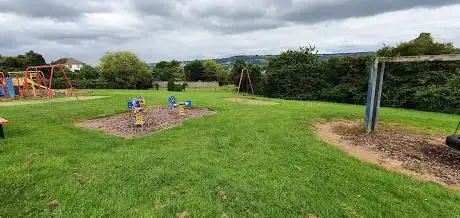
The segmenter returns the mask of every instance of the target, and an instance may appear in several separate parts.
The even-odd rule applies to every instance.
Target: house
[[[52,63],[55,64],[63,64],[68,68],[69,68],[71,72],[79,71],[83,66],[84,63],[76,59],[72,58],[62,58],[58,60]]]

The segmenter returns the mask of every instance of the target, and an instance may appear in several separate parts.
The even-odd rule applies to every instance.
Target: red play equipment
[[[72,85],[67,75],[65,65],[61,64],[54,65],[30,66],[23,72],[25,73],[21,79],[16,73],[16,78],[12,80],[17,80],[13,83],[18,87],[19,94],[21,97],[34,96],[34,97],[39,96],[41,97],[46,96],[50,98],[57,95],[68,95],[77,96],[77,91]],[[58,72],[61,73],[65,79],[67,89],[64,91],[60,91],[52,89],[54,75]],[[47,70],[51,73],[49,79],[46,78],[42,70]],[[38,92],[36,91],[36,87],[38,88]]]

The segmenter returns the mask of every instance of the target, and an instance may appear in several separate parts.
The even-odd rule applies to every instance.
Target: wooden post
[[[244,73],[244,69],[246,68],[244,68],[241,73],[239,83],[237,92],[237,96],[236,97],[238,98],[239,93],[241,86],[242,81]]]
[[[248,75],[249,82],[253,97],[255,96],[254,89],[253,88],[251,79],[249,71],[247,71],[247,75]]]

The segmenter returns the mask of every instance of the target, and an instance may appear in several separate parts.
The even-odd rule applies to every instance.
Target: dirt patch
[[[227,201],[227,195],[225,191],[223,191],[221,187],[217,187],[216,189],[216,193],[221,199],[225,201],[226,199]]]
[[[330,144],[338,145],[346,151],[366,161],[382,166],[387,169],[411,175],[419,179],[431,181],[446,185],[454,189],[460,190],[460,152],[445,145],[445,136],[425,133],[412,129],[406,129],[389,124],[380,124],[377,132],[370,134],[365,134],[363,126],[364,121],[346,121],[342,120],[333,122],[319,122],[315,123],[319,136],[324,140]]]
[[[158,212],[162,212],[161,211],[168,208],[168,205],[166,204],[161,204],[163,205],[159,205],[155,206],[155,210]]]
[[[259,105],[267,105],[267,106],[279,104],[279,103],[267,101],[255,100],[239,97],[238,98],[234,97],[233,98],[229,98],[225,99],[225,100],[233,102],[242,104]]]
[[[184,117],[175,112],[169,112],[166,107],[160,107],[154,108],[147,109],[144,113],[144,121],[145,123],[143,127],[138,127],[134,125],[134,118],[128,113],[119,114],[114,116],[108,117],[85,121],[75,125],[81,127],[102,130],[102,131],[112,135],[120,136],[126,138],[132,138],[138,136],[146,135],[150,133],[158,131],[175,126],[181,123],[185,120],[189,118],[215,114],[215,112],[202,108],[197,108],[187,109]]]
[[[57,209],[58,205],[59,205],[57,200],[54,200],[48,203],[48,210],[51,212],[55,211]]]
[[[191,217],[191,214],[186,211],[182,211],[184,212],[176,213],[176,217],[179,218],[184,218]]]

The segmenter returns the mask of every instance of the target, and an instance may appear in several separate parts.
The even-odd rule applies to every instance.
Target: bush
[[[84,79],[74,80],[72,81],[75,85],[76,88],[81,89],[104,89],[107,85],[103,79],[99,78],[95,79]]]
[[[168,80],[168,91],[174,91],[178,92],[185,91],[185,87],[187,86],[187,83],[184,83],[180,85],[179,84],[175,84],[174,80],[173,79],[169,79],[171,80]]]
[[[263,90],[265,96],[270,97],[287,99],[310,100],[315,100],[320,99],[321,91],[326,85],[326,81],[324,64],[316,53],[314,48],[310,47],[301,47],[300,50],[289,50],[280,54],[280,56],[270,59],[268,66],[266,77],[265,86]]]
[[[299,50],[282,52],[279,56],[270,59],[265,76],[261,81],[264,96],[277,98],[307,100],[318,100],[357,104],[365,104],[366,100],[370,67],[373,65],[374,56],[348,57],[335,57],[325,61],[320,60],[313,47],[305,48]],[[385,70],[381,106],[400,107],[421,110],[451,113],[460,113],[460,62],[420,62],[418,63],[387,63]],[[378,51],[378,56],[449,54],[457,51],[452,43],[439,43],[434,41],[429,34],[423,33],[417,38],[394,47],[384,47]],[[233,74],[236,85],[244,63],[234,65]]]
[[[175,91],[175,86],[174,79],[170,78],[168,81],[167,86],[167,90],[170,91]]]

